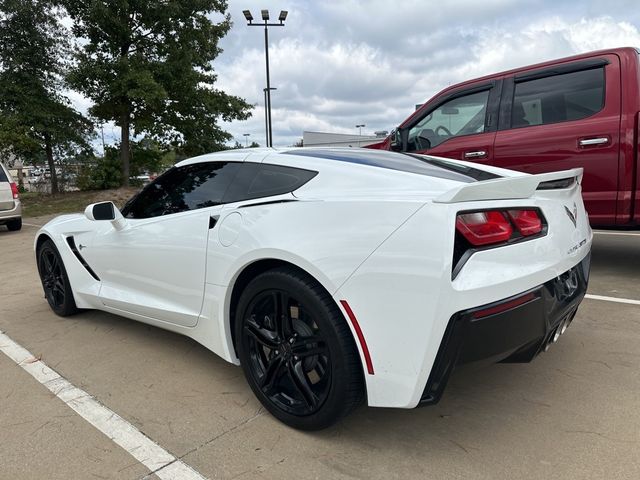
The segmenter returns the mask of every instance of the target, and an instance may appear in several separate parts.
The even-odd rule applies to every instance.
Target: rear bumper
[[[572,320],[586,292],[589,277],[590,253],[577,265],[561,275],[537,287],[500,301],[455,313],[449,321],[425,388],[418,405],[425,405],[437,403],[441,397],[449,377],[456,365],[481,361],[529,362],[556,340]]]
[[[16,218],[20,218],[22,214],[21,204],[20,200],[14,200],[11,208],[4,210],[0,210],[0,225],[8,221]]]

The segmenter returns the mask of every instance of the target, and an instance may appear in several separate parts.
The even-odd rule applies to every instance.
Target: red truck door
[[[619,165],[621,99],[619,58],[615,55],[605,55],[600,57],[556,65],[538,70],[522,72],[504,80],[499,123],[494,145],[493,165],[531,173],[539,173],[579,167],[585,168],[582,186],[584,200],[592,225],[615,225]]]
[[[430,101],[418,114],[413,116],[400,128],[408,130],[407,143],[405,151],[471,161],[490,161],[493,156],[493,146],[496,133],[499,101],[502,80],[495,80],[465,87],[453,92],[449,92]]]

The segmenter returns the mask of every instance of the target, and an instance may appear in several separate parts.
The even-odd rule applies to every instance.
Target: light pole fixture
[[[248,147],[248,138],[250,135],[250,133],[244,133],[243,135],[245,138],[245,147]]]
[[[355,126],[357,128],[359,128],[359,136],[361,136],[361,133],[362,127],[366,127],[366,125],[364,124],[360,124]]]
[[[284,10],[280,12],[278,19],[278,23],[269,23],[269,13],[268,9],[263,9],[261,12],[261,16],[264,23],[253,23],[254,18],[249,10],[243,10],[243,13],[247,21],[247,26],[264,26],[265,38],[265,49],[266,71],[266,87],[264,90],[266,97],[265,103],[267,110],[267,146],[272,147],[271,110],[271,93],[269,65],[268,42],[268,26],[284,26],[284,22],[286,19],[288,12]]]
[[[266,142],[266,146],[269,146],[269,141],[271,129],[270,120],[269,122],[270,116],[267,112],[270,112],[270,97],[271,96],[267,97],[267,90],[272,91],[278,89],[275,87],[270,87],[269,89],[263,88],[264,97],[265,113],[265,122]]]

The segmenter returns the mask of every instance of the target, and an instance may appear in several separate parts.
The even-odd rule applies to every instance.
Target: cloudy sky
[[[278,89],[272,96],[272,112],[275,146],[291,145],[302,137],[303,130],[348,133],[356,133],[355,124],[366,124],[363,133],[391,129],[409,115],[417,103],[421,103],[446,86],[468,79],[514,67],[597,49],[620,46],[640,46],[640,11],[636,0],[579,1],[548,0],[542,1],[504,0],[419,1],[295,0],[229,0],[229,9],[234,25],[221,44],[224,51],[214,63],[219,87],[256,105],[252,119],[223,125],[237,141],[244,143],[243,133],[251,134],[250,139],[264,145],[263,88],[265,84],[264,37],[262,28],[247,27],[241,10],[249,8],[257,19],[261,8],[268,7],[274,19],[281,9],[289,11],[285,27],[270,28],[271,85]],[[106,137],[113,137],[116,132],[111,126]]]

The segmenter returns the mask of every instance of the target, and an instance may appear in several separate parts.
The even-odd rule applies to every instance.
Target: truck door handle
[[[464,152],[464,158],[466,159],[479,158],[484,158],[487,156],[487,152],[484,150],[480,150],[476,151]]]
[[[588,146],[604,145],[609,143],[609,138],[607,137],[598,137],[596,138],[590,138],[580,139],[578,142],[579,146],[583,147]]]

